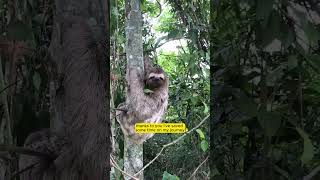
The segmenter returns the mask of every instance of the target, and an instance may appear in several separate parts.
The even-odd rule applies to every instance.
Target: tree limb
[[[11,177],[11,179],[15,179],[16,178],[21,174],[26,171],[33,168],[34,166],[40,163],[40,161],[39,161],[35,163],[30,165],[19,171],[14,173]]]
[[[141,173],[142,172],[149,166],[162,154],[163,150],[170,146],[175,144],[181,140],[186,136],[200,127],[210,116],[209,114],[208,116],[207,116],[196,126],[189,131],[184,134],[173,141],[167,144],[163,145],[162,149],[160,151],[156,156],[155,158],[154,158],[139,171],[133,176],[135,176]]]
[[[111,155],[110,156],[110,164],[118,170],[124,175],[126,175],[134,179],[135,180],[139,180],[139,179],[128,173],[122,170]]]
[[[12,145],[0,144],[0,151],[4,151],[12,153],[16,153],[28,155],[42,157],[49,158],[53,158],[53,156],[49,154],[45,153],[32,150],[27,148],[14,146]]]
[[[189,180],[196,175],[197,172],[202,165],[208,160],[209,156],[207,156],[204,161],[199,164],[197,168],[196,168],[192,174],[188,179]]]
[[[311,171],[308,175],[304,176],[303,180],[311,180],[314,176],[318,174],[320,170],[320,165],[319,165]]]

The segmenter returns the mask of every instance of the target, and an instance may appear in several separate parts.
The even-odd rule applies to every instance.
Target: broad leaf
[[[271,137],[274,136],[280,127],[281,123],[281,114],[277,112],[271,112],[261,111],[263,112],[259,112],[258,119],[258,121],[261,126],[265,131],[267,136]]]
[[[153,91],[149,89],[145,88],[144,91],[144,93],[149,94],[153,93],[155,91]]]
[[[206,140],[202,140],[200,144],[201,148],[203,151],[204,152],[206,152],[209,146],[208,142]]]
[[[257,0],[257,6],[256,13],[257,19],[263,19],[267,21],[270,14],[272,10],[273,6],[274,0]]]
[[[199,135],[201,139],[205,139],[205,136],[202,130],[200,129],[196,129],[196,131]]]
[[[256,36],[257,42],[256,40],[257,45],[261,48],[264,48],[274,41],[276,39],[281,39],[281,17],[277,11],[272,11],[272,12],[267,22],[265,24],[264,22],[262,23],[257,24],[257,27],[255,28]]]
[[[277,11],[272,11],[269,21],[268,26],[267,28],[272,32],[272,36],[275,38],[276,38],[280,39],[281,37],[280,38],[281,32],[281,18],[282,18]]]
[[[250,98],[243,94],[239,98],[234,101],[233,104],[240,112],[245,114],[246,115],[250,117],[252,117],[256,116],[258,112],[257,111],[257,104]]]
[[[203,114],[207,114],[209,112],[209,108],[207,104],[204,102],[203,103],[205,107],[203,112],[205,113]]]
[[[307,60],[310,65],[317,71],[320,72],[320,55],[312,55],[308,57]]]
[[[166,171],[164,171],[163,175],[162,180],[180,180],[180,178],[175,175],[173,175],[169,173]]]
[[[298,65],[298,61],[297,56],[293,55],[290,55],[288,58],[288,69],[291,70],[297,67]]]
[[[167,36],[168,39],[173,39],[177,38],[181,36],[180,33],[181,32],[177,29],[174,29],[170,31]]]
[[[303,28],[306,35],[310,43],[312,43],[312,44],[317,42],[319,39],[319,33],[317,29],[315,27],[311,22],[307,22],[307,24],[306,22]]]
[[[283,40],[284,48],[286,49],[294,42],[295,38],[295,34],[294,30],[290,28],[286,34],[284,35],[286,36],[284,42]]]
[[[286,49],[293,43],[295,39],[295,35],[294,28],[293,28],[287,24],[288,23],[282,20],[280,20],[280,28],[279,41],[280,39],[282,43],[282,47],[283,45],[284,49]]]
[[[307,134],[300,128],[296,127],[296,129],[300,135],[303,139],[304,143],[304,148],[303,153],[301,157],[301,160],[303,164],[306,164],[312,160],[314,156],[314,148],[311,140]]]

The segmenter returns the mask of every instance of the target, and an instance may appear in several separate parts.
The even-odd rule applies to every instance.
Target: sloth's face
[[[146,85],[153,90],[158,88],[162,86],[164,84],[165,80],[164,74],[150,73],[146,81]]]

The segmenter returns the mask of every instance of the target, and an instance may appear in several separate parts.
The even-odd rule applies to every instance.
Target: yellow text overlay
[[[139,134],[148,133],[184,133],[188,130],[185,125],[184,123],[136,123],[135,126],[135,132]]]

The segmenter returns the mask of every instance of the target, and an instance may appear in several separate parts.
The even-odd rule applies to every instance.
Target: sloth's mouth
[[[152,90],[154,90],[162,86],[162,85],[161,81],[152,81],[152,82],[147,84],[147,87]]]

